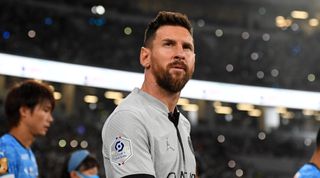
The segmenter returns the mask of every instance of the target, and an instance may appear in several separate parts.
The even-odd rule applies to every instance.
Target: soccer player
[[[144,44],[140,51],[140,62],[144,69],[145,78],[141,88],[135,88],[111,114],[104,125],[102,132],[104,165],[105,165],[106,174],[108,178],[154,178],[181,177],[196,178],[196,163],[190,135],[190,123],[178,110],[176,105],[180,96],[180,92],[191,77],[194,71],[195,61],[195,57],[193,36],[191,24],[186,15],[175,12],[169,12],[161,11],[154,20],[150,22],[145,32]]]
[[[53,120],[52,113],[55,103],[53,92],[48,85],[31,80],[27,80],[15,86],[9,91],[4,104],[6,117],[7,117],[9,125],[9,132],[3,135],[0,139],[0,177],[11,178],[9,177],[22,178],[35,178],[39,176],[37,163],[33,152],[30,148],[36,137],[46,135],[47,132]]]

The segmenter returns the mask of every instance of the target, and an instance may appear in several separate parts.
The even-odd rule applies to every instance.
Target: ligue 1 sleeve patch
[[[117,137],[110,147],[111,158],[111,162],[118,165],[123,165],[126,161],[130,159],[133,154],[132,149],[132,143],[130,139],[122,137]]]

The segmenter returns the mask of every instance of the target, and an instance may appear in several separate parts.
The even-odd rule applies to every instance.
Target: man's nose
[[[175,54],[174,59],[179,60],[184,60],[186,56],[186,53],[182,45],[177,45],[176,49],[176,53]]]
[[[49,118],[49,122],[53,122],[54,120],[53,116],[50,114]]]

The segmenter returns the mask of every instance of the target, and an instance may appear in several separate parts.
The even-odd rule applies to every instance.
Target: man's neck
[[[165,90],[156,84],[147,84],[144,82],[141,88],[141,90],[153,96],[158,99],[165,104],[168,108],[169,112],[173,112],[176,105],[180,96],[180,92],[174,93],[169,92]]]
[[[21,126],[20,126],[13,128],[8,132],[17,139],[24,147],[29,148],[30,148],[32,143],[33,143],[34,139],[34,136],[27,132],[26,129]]]

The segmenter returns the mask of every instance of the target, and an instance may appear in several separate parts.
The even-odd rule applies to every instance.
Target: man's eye
[[[184,49],[189,51],[193,51],[193,48],[189,46],[185,47],[184,48]]]

